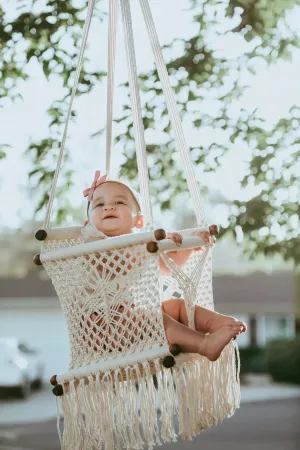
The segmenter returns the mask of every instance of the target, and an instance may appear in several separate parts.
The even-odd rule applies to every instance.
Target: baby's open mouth
[[[107,219],[117,218],[117,216],[113,215],[108,215],[104,217],[104,220]]]

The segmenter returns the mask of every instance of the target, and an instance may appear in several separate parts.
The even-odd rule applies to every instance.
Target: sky
[[[45,111],[55,99],[60,98],[63,92],[59,80],[52,77],[50,81],[46,80],[38,64],[32,60],[27,70],[30,78],[18,85],[24,99],[13,103],[6,101],[4,107],[0,111],[0,140],[10,145],[7,159],[0,161],[0,228],[4,226],[15,228],[21,225],[23,221],[31,218],[33,214],[34,204],[28,193],[28,171],[32,168],[29,158],[24,156],[24,151],[29,142],[47,136],[49,120]],[[70,126],[67,149],[72,159],[72,167],[75,171],[75,184],[68,196],[74,206],[83,207],[81,191],[91,183],[94,170],[98,168],[105,170],[105,143],[103,138],[90,140],[90,135],[105,126],[106,96],[106,85],[103,81],[90,95],[78,100],[75,105],[78,112],[77,126]],[[262,68],[242,101],[249,110],[259,106],[261,115],[272,123],[286,113],[293,104],[300,104],[299,74],[300,68],[300,52],[295,52],[293,63],[279,62],[270,69]],[[167,44],[177,37],[187,38],[196,32],[196,25],[191,22],[191,13],[183,10],[188,6],[188,0],[150,0],[150,4],[161,43]],[[244,175],[248,156],[248,150],[234,146],[223,161],[222,168],[215,174],[201,176],[201,182],[210,186],[217,185],[224,196],[231,200],[242,197],[239,182]],[[153,67],[153,58],[139,9],[138,0],[131,0],[138,65],[138,70],[143,72]],[[94,21],[91,29],[89,55],[95,67],[105,68],[107,57],[107,22],[100,25]],[[117,46],[116,85],[126,80],[127,69],[122,40],[122,30],[119,29]],[[211,131],[206,130],[196,133],[186,119],[183,124],[188,144],[192,145],[197,141],[205,142],[211,140]],[[222,44],[231,56],[242,51],[244,43],[228,39]],[[220,222],[220,217],[226,217],[226,211],[221,208],[207,206],[212,221]],[[117,173],[122,157],[119,149],[113,148],[112,160],[113,174]],[[117,90],[114,108],[117,116],[121,108],[124,98]],[[290,16],[290,20],[298,24],[300,20],[300,7],[297,12]],[[255,192],[242,193],[248,196]],[[171,16],[173,20],[165,20]]]

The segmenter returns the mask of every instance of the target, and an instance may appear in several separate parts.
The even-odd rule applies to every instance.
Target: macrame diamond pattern
[[[162,319],[159,280],[158,255],[152,255],[147,252],[144,246],[135,246],[113,251],[78,256],[65,260],[58,260],[44,263],[45,267],[52,280],[61,302],[63,311],[66,316],[70,347],[70,357],[69,370],[112,357],[121,357],[132,353],[167,345]],[[52,250],[66,244],[66,241],[50,241],[44,251]]]

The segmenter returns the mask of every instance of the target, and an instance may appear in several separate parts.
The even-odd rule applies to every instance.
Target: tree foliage
[[[232,112],[232,104],[237,108],[250,78],[262,64],[269,65],[280,58],[291,59],[294,48],[299,48],[299,35],[289,27],[285,14],[299,5],[300,0],[273,0],[272,5],[266,0],[189,0],[190,12],[198,28],[196,35],[189,39],[178,39],[164,49],[169,75],[177,97],[179,111],[182,117],[189,117],[195,129],[211,128],[224,137],[221,144],[216,138],[206,145],[195,145],[191,147],[191,156],[195,163],[205,171],[214,171],[220,166],[224,154],[235,144],[248,145],[253,151],[247,174],[242,182],[244,187],[253,184],[257,185],[258,195],[246,202],[236,202],[232,209],[231,221],[228,230],[235,232],[241,227],[249,239],[249,251],[253,257],[258,251],[267,254],[281,252],[285,258],[300,262],[299,241],[294,229],[299,228],[299,206],[289,198],[300,198],[300,189],[297,168],[299,174],[299,111],[297,107],[292,108],[288,116],[280,119],[271,129],[255,111],[239,110],[238,114]],[[42,10],[38,10],[39,0],[19,0],[20,10],[13,18],[8,18],[4,6],[0,7],[0,65],[0,101],[8,97],[15,99],[18,95],[18,81],[27,79],[26,67],[33,58],[39,62],[47,78],[56,73],[62,80],[65,91],[64,97],[55,101],[48,109],[50,121],[50,135],[38,142],[33,142],[27,150],[34,162],[34,169],[30,174],[31,180],[43,188],[37,209],[43,208],[47,200],[54,167],[54,158],[49,157],[57,152],[75,71],[86,5],[86,1],[82,1],[81,6],[72,1],[50,0],[45,1]],[[170,208],[173,197],[187,188],[175,156],[175,146],[157,72],[154,68],[151,72],[140,75],[144,126],[147,132],[160,133],[160,139],[147,137],[147,147],[153,192],[163,208]],[[123,115],[116,120],[125,130],[115,140],[123,145],[126,161],[122,168],[123,174],[133,180],[137,171],[134,150],[134,138],[129,97],[128,102],[124,104]],[[81,75],[78,96],[90,92],[105,72],[90,72],[86,58]],[[232,56],[222,50],[222,42],[229,36],[237,39],[244,44],[244,51],[237,56]],[[68,169],[64,172],[65,186],[61,187],[62,191],[68,189],[72,181],[72,172]],[[62,37],[68,35],[72,50],[65,48]],[[102,20],[100,0],[97,4],[97,16]],[[63,219],[64,207],[59,211]],[[173,57],[175,46],[178,56]]]
[[[191,39],[182,41],[182,56],[168,61],[167,66],[174,89],[178,96],[178,104],[181,115],[192,117],[194,128],[209,127],[218,134],[222,132],[227,144],[212,139],[210,144],[191,147],[192,158],[205,172],[214,171],[221,165],[224,154],[235,144],[250,148],[253,152],[242,184],[243,188],[254,185],[260,193],[245,202],[236,201],[232,207],[229,227],[221,232],[243,233],[247,238],[247,251],[250,257],[255,257],[259,252],[268,255],[279,253],[287,260],[293,260],[297,265],[300,261],[300,250],[298,233],[300,210],[299,206],[300,190],[299,172],[300,168],[299,147],[300,138],[299,127],[300,111],[298,107],[292,107],[287,117],[283,117],[271,127],[256,111],[247,111],[238,105],[246,88],[245,74],[255,76],[256,66],[273,64],[279,59],[290,60],[294,49],[299,47],[299,34],[289,28],[285,15],[288,9],[296,6],[299,2],[273,1],[271,11],[268,2],[251,0],[223,2],[217,1],[192,1],[193,18],[200,26],[197,35]],[[150,174],[157,183],[156,198],[163,197],[168,191],[170,200],[161,201],[162,207],[169,208],[173,197],[187,187],[178,168],[175,144],[172,138],[170,124],[161,90],[157,70],[140,76],[142,90],[148,94],[143,106],[144,127],[162,131],[167,136],[163,146],[148,141],[148,153],[153,155]],[[129,178],[136,175],[136,164],[133,149],[132,121],[128,113],[128,105],[124,105],[124,115],[120,120],[126,122],[127,128],[119,138],[123,143],[127,160],[122,170]],[[242,37],[248,44],[243,53],[235,59],[225,57],[216,47],[211,36],[219,39],[228,35]],[[232,115],[232,104],[239,108],[239,114]],[[215,112],[211,112],[211,102],[216,104]]]
[[[246,202],[236,201],[232,212],[231,222],[233,231],[238,229],[248,237],[248,252],[252,258],[258,253],[269,255],[280,253],[286,261],[293,260],[297,266],[300,262],[299,228],[300,224],[300,207],[299,203],[300,193],[300,111],[299,107],[292,107],[287,118],[280,119],[271,130],[265,130],[262,124],[249,127],[246,139],[253,148],[253,155],[249,164],[247,173],[242,182],[243,188],[254,184],[258,189],[258,194]]]
[[[87,1],[83,0],[80,7],[75,1],[48,0],[42,4],[39,0],[17,0],[18,7],[12,19],[5,11],[5,6],[0,6],[0,108],[8,97],[12,101],[21,96],[18,90],[19,81],[28,79],[27,68],[32,59],[38,61],[46,78],[57,75],[61,78],[64,91],[63,97],[54,101],[49,107],[47,112],[49,116],[49,135],[37,142],[31,142],[26,151],[32,159],[34,168],[29,174],[34,189],[38,187],[40,194],[37,206],[37,212],[46,206],[49,198],[49,191],[53,177],[58,151],[61,141],[63,124],[65,123],[69,100],[74,81],[86,13]],[[78,85],[77,96],[81,96],[90,92],[97,81],[103,77],[106,73],[87,69],[88,61],[85,57]],[[70,188],[72,181],[72,171],[68,169],[62,171],[64,183],[60,188],[60,195]],[[66,215],[66,203],[62,204],[58,211],[59,220],[63,220]],[[104,15],[99,9],[99,1],[95,11],[95,16],[101,21]],[[0,158],[5,156],[4,145],[0,150]],[[71,115],[75,117],[75,110]]]

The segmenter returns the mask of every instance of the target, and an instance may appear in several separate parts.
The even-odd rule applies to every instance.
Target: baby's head
[[[100,231],[109,236],[116,236],[131,233],[133,228],[143,228],[143,218],[141,214],[139,202],[131,189],[123,183],[118,181],[107,180],[103,176],[101,181],[95,184],[95,189],[84,191],[88,192],[88,198],[89,202],[88,207],[88,220]]]

